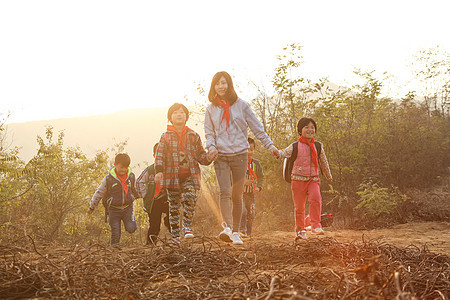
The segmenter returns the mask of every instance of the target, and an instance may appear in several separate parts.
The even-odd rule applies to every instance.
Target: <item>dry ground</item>
[[[421,248],[426,245],[430,251],[443,254],[450,255],[450,223],[446,222],[414,222],[405,224],[395,225],[389,228],[376,229],[370,230],[339,230],[331,228],[325,228],[327,236],[335,238],[338,242],[350,242],[355,240],[360,241],[363,239],[380,239],[384,242],[399,247],[406,247],[412,245]],[[289,232],[275,231],[275,232],[255,234],[254,238],[266,241],[272,241],[280,243],[293,240],[295,236],[295,232]],[[312,236],[308,234],[310,238]]]

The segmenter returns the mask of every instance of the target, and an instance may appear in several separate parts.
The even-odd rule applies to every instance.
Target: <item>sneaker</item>
[[[311,229],[311,234],[318,235],[324,235],[324,232],[322,228],[320,226],[319,228],[315,228]]]
[[[308,226],[304,229],[306,229],[306,231],[311,231],[312,227],[310,226]]]
[[[225,227],[223,231],[219,234],[219,238],[223,241],[228,242],[232,242],[232,232],[230,228],[229,227]]]
[[[301,239],[305,240],[309,238],[306,235],[306,231],[304,230],[299,231],[297,232],[296,241],[297,239]]]
[[[172,243],[176,245],[179,245],[181,243],[180,238],[181,237],[175,237],[177,238],[172,238]]]
[[[194,238],[194,234],[192,232],[190,228],[183,228],[184,236],[185,240],[186,239]]]
[[[238,232],[234,232],[232,235],[232,243],[235,245],[243,245],[243,241],[241,240],[240,233]]]

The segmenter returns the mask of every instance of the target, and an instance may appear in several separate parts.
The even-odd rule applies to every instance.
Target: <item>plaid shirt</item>
[[[178,152],[180,152],[178,141],[178,135],[174,132],[169,130],[162,134],[156,154],[155,161],[155,167],[156,173],[163,172],[164,176],[161,185],[162,188],[176,189],[180,189],[179,168],[180,166]],[[189,128],[185,136],[186,141],[182,141],[185,155],[186,155],[189,161],[189,168],[195,189],[199,191],[201,180],[201,172],[199,164],[208,165],[211,163],[206,157],[206,153],[201,143],[200,137],[196,132]]]

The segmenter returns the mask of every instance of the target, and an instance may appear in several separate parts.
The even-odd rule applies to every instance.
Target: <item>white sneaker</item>
[[[302,231],[298,231],[296,236],[296,240],[301,239],[305,240],[308,239],[307,234],[306,236],[306,231],[304,230],[300,230]]]
[[[320,227],[318,228],[312,228],[311,230],[311,234],[316,235],[324,235],[324,232],[322,228]]]
[[[219,238],[223,241],[228,242],[232,242],[232,232],[230,228],[229,227],[225,227],[223,231],[219,234]]]
[[[238,232],[234,232],[232,235],[232,243],[235,245],[243,245],[243,241],[241,239],[240,233]]]
[[[312,227],[310,226],[308,226],[304,229],[307,231],[311,231]]]

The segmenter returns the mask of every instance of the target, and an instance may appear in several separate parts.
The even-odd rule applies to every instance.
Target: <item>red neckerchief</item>
[[[257,177],[254,171],[251,167],[251,165],[252,159],[250,159],[248,163],[248,171],[249,171],[252,182],[253,189],[255,189],[255,183],[254,178],[257,179]]]
[[[224,112],[221,120],[220,123],[222,122],[225,117],[226,121],[226,126],[227,128],[230,121],[230,115],[229,108],[230,104],[229,101],[226,101],[225,103],[218,97],[220,96],[216,96],[215,100],[216,104],[224,108]]]
[[[161,186],[160,184],[156,184],[155,187],[155,192],[154,196],[155,198],[158,194],[159,196],[159,194],[161,190]]]
[[[118,178],[121,182],[124,190],[125,192],[125,196],[127,195],[128,191],[128,186],[125,181],[128,177],[128,170],[127,173],[125,173],[122,177],[120,176],[116,173],[116,174]]]
[[[178,136],[178,143],[179,147],[183,152],[184,150],[183,144],[182,142],[185,138],[187,131],[189,128],[186,126],[185,125],[181,132],[177,132],[179,131],[173,126],[172,125],[168,125],[167,128],[168,131],[174,131]]]
[[[311,139],[311,143],[302,136],[299,136],[301,137],[297,140],[300,142],[309,145],[309,146],[311,150],[311,157],[312,157],[316,173],[318,170],[318,157],[314,143],[316,143],[315,142],[314,138]]]

